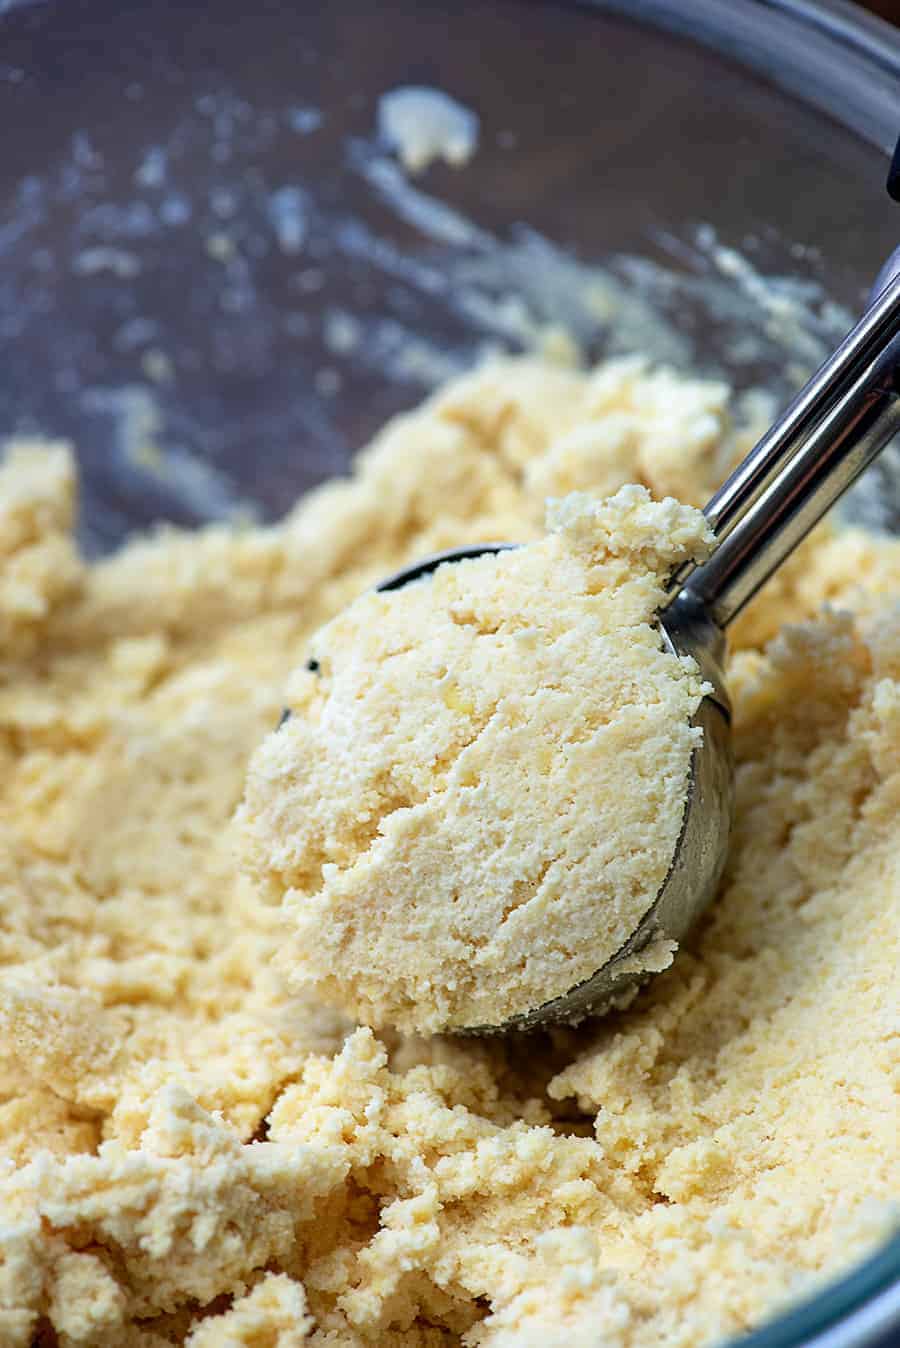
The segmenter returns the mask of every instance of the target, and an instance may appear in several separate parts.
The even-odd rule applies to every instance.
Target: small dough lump
[[[433,575],[394,592],[365,594],[311,643],[316,673],[303,671],[291,682],[290,718],[253,756],[243,811],[256,871],[284,901],[295,931],[283,954],[292,976],[364,1023],[426,1032],[461,1026],[498,1025],[564,993],[603,966],[633,933],[665,881],[682,825],[692,751],[702,733],[690,723],[704,690],[695,662],[665,649],[653,620],[668,576],[679,563],[704,556],[713,537],[702,513],[672,499],[654,503],[645,487],[627,486],[606,502],[574,494],[549,506],[547,537],[517,549],[441,566]]]

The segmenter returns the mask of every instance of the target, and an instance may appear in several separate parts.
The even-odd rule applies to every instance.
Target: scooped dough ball
[[[296,983],[313,983],[324,997],[366,1023],[424,1031],[499,1024],[565,992],[592,974],[621,948],[655,898],[669,867],[681,828],[693,750],[701,732],[690,723],[705,689],[695,663],[665,650],[654,622],[665,578],[678,563],[705,555],[712,538],[702,513],[670,499],[655,503],[644,488],[629,485],[606,501],[575,494],[548,506],[548,535],[519,549],[448,565],[394,593],[367,593],[319,632],[313,646],[315,672],[299,671],[289,691],[290,718],[264,741],[251,762],[242,816],[251,869],[285,906],[290,934],[283,956]]]

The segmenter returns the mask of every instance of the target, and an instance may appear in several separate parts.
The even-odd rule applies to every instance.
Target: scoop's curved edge
[[[426,557],[420,561],[399,570],[383,580],[375,587],[377,592],[381,593],[399,590],[431,574],[440,566],[446,563],[475,559],[483,555],[512,550],[521,545],[507,542],[495,542],[466,546],[450,549]]]

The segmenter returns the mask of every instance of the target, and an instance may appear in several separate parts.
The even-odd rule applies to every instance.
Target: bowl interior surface
[[[881,263],[897,242],[897,208],[884,196],[885,146],[841,100],[847,65],[870,71],[872,91],[884,77],[879,59],[853,49],[860,30],[845,5],[806,19],[810,41],[776,42],[778,13],[812,7],[744,2],[728,39],[696,41],[708,2],[583,5],[518,0],[457,0],[452,11],[416,0],[343,0],[343,4],[218,0],[8,0],[0,6],[0,123],[7,129],[0,164],[0,433],[64,437],[76,445],[83,478],[80,532],[85,549],[97,556],[161,519],[192,526],[221,518],[278,518],[305,489],[348,468],[353,455],[387,420],[489,349],[524,350],[564,327],[589,357],[644,349],[655,360],[729,379],[739,392],[762,386],[781,404],[846,331]],[[404,173],[377,130],[378,101],[386,91],[411,84],[439,88],[479,115],[479,148],[462,170],[438,163],[415,179]],[[900,1275],[897,1249],[757,1339],[771,1346],[804,1342]],[[900,470],[889,451],[849,509],[879,526],[900,528]],[[900,68],[898,39],[881,36],[883,51]],[[900,81],[886,108],[900,125]],[[800,58],[820,61],[812,81]]]

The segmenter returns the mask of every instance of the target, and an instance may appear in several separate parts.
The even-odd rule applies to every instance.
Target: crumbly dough
[[[372,1033],[288,985],[274,958],[284,940],[279,912],[237,865],[232,825],[252,751],[278,721],[288,674],[305,659],[314,631],[381,576],[425,553],[467,542],[539,537],[545,498],[580,490],[607,497],[629,482],[699,505],[746,446],[751,431],[729,424],[727,389],[620,362],[584,374],[519,360],[486,366],[387,427],[361,458],[354,478],[314,492],[277,528],[162,533],[88,567],[69,541],[75,476],[66,450],[18,449],[0,473],[0,1345],[124,1348],[235,1346],[546,1348],[698,1348],[753,1325],[865,1252],[895,1219],[900,1151],[897,1125],[900,854],[900,543],[821,528],[736,625],[730,682],[735,704],[737,824],[727,877],[715,907],[673,962],[624,1014],[574,1030],[485,1041]]]
[[[433,576],[388,593],[368,592],[317,634],[311,648],[315,672],[303,668],[291,682],[286,724],[268,737],[252,760],[242,818],[256,874],[283,903],[295,930],[282,955],[292,983],[315,991],[364,1024],[430,1032],[456,1027],[497,1026],[563,994],[601,968],[631,937],[665,881],[681,830],[692,755],[702,733],[690,723],[705,690],[695,662],[665,649],[654,621],[669,574],[682,562],[706,556],[713,537],[702,512],[669,499],[654,503],[645,487],[627,486],[606,501],[574,493],[548,505],[548,535],[524,547],[440,567]]]
[[[401,86],[382,95],[378,102],[377,117],[379,134],[398,156],[405,169],[411,174],[419,174],[439,159],[457,169],[470,161],[478,146],[479,120],[476,114],[443,91],[435,88],[416,86]]]

